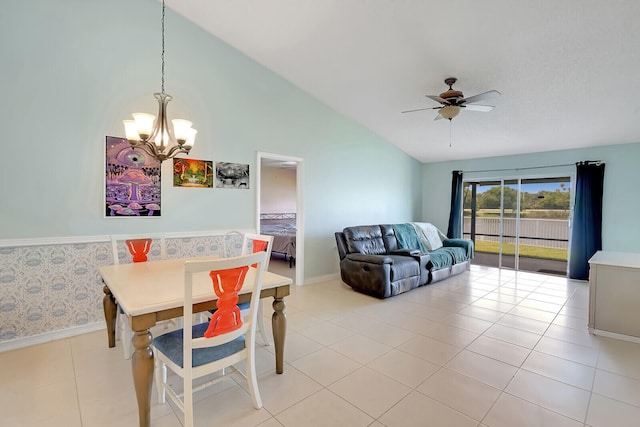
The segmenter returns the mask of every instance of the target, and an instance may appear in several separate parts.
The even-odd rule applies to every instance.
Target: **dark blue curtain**
[[[573,225],[572,229],[569,266],[569,278],[585,280],[589,278],[589,268],[588,261],[597,251],[602,249],[602,206],[604,173],[605,167],[604,163],[585,161],[576,164],[577,169]]]
[[[462,221],[463,199],[463,171],[452,171],[451,201],[450,210],[450,214],[448,226],[447,235],[450,238],[462,238]]]

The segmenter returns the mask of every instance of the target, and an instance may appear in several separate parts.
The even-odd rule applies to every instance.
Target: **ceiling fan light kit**
[[[451,120],[457,116],[460,112],[462,107],[458,106],[450,105],[446,105],[439,110],[439,116],[440,116],[445,119]]]
[[[427,95],[425,96],[439,103],[439,107],[430,107],[404,111],[401,113],[406,113],[433,109],[438,110],[438,114],[435,119],[437,120],[443,118],[451,121],[454,118],[465,108],[471,111],[487,112],[492,110],[495,106],[484,104],[477,104],[477,102],[487,100],[495,97],[501,94],[496,90],[492,90],[469,97],[465,98],[463,92],[452,88],[452,86],[457,82],[457,78],[453,77],[449,77],[444,80],[449,89],[437,95]]]

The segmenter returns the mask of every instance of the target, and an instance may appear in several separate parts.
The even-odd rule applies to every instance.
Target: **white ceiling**
[[[538,0],[534,1],[488,0],[167,0],[167,6],[346,116],[359,123],[422,162],[430,162],[636,142],[640,142],[640,0]],[[459,79],[455,87],[468,97],[494,88],[502,93],[489,113],[464,111],[452,121],[435,120],[436,110],[400,114],[404,110],[438,106],[424,94],[438,94],[447,89],[442,80],[452,75]]]

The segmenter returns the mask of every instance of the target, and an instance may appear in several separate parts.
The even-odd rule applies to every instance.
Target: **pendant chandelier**
[[[162,29],[161,80],[161,93],[153,93],[158,102],[159,109],[157,118],[150,114],[142,113],[132,113],[134,120],[124,120],[125,134],[132,147],[141,149],[161,162],[167,159],[172,158],[181,153],[188,154],[193,146],[197,130],[193,129],[191,121],[180,119],[171,120],[173,127],[169,127],[166,110],[167,104],[173,97],[165,93],[164,86],[165,62],[164,58],[165,50],[165,1],[163,0],[161,25]]]

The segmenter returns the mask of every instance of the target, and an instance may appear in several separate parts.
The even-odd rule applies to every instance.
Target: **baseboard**
[[[592,333],[598,336],[602,336],[617,339],[630,342],[639,343],[640,343],[640,337],[611,332],[602,330],[594,329]]]
[[[303,283],[301,284],[302,286],[306,285],[333,280],[340,279],[340,274],[338,273],[334,273],[332,274],[320,276],[317,276],[305,279]]]
[[[0,353],[52,341],[79,335],[100,330],[107,329],[103,320],[102,322],[98,322],[45,333],[6,341],[0,343]]]

